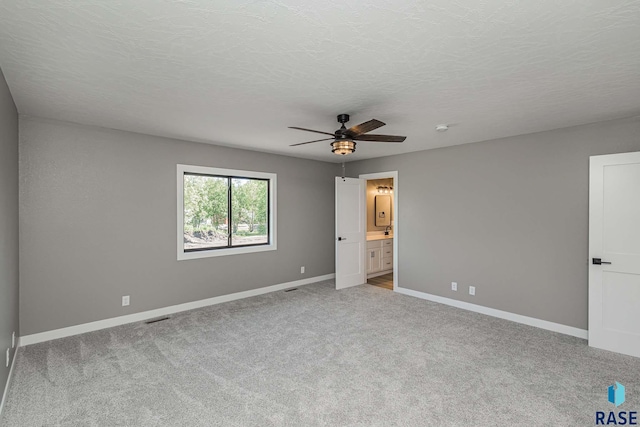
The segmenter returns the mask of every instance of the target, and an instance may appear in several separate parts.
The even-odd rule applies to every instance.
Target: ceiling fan
[[[290,145],[295,146],[330,140],[334,140],[331,144],[332,152],[338,155],[346,155],[355,152],[356,145],[356,141],[390,142],[395,143],[402,143],[406,138],[405,136],[377,135],[364,135],[367,133],[385,125],[383,122],[373,119],[347,129],[345,123],[349,121],[349,114],[338,114],[337,121],[342,124],[341,128],[332,133],[296,127],[288,127],[294,129],[322,134],[331,136],[332,137],[300,143]]]

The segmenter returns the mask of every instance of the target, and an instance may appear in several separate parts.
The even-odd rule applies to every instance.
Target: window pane
[[[232,246],[255,244],[265,244],[270,242],[268,237],[269,227],[268,181],[264,180],[237,178],[232,178]]]
[[[220,247],[228,246],[228,179],[223,177],[184,174],[184,250]]]

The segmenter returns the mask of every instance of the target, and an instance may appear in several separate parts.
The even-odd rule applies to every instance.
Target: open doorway
[[[395,290],[397,286],[397,217],[397,195],[398,191],[397,172],[382,172],[384,173],[366,174],[360,175],[360,178],[366,180],[365,190],[366,194],[366,236],[365,255],[367,284],[390,290]]]

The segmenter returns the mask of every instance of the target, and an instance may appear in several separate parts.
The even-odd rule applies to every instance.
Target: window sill
[[[250,253],[270,251],[277,250],[277,245],[274,243],[269,245],[253,246],[219,249],[195,251],[191,252],[185,252],[182,250],[178,252],[177,261],[185,260],[196,259],[215,257]]]

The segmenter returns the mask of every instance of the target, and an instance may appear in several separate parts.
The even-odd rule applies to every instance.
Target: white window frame
[[[276,225],[277,175],[273,173],[239,170],[226,169],[191,165],[177,164],[177,260],[184,260],[233,255],[277,250]],[[263,179],[269,180],[269,208],[270,212],[269,229],[270,243],[265,245],[222,248],[186,252],[184,249],[184,177],[185,173]]]

